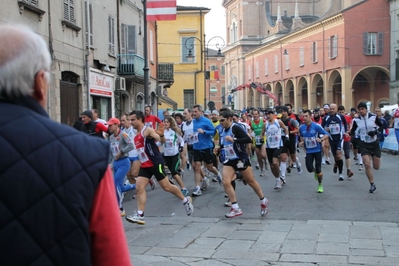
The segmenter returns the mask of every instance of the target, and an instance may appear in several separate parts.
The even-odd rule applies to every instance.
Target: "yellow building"
[[[174,81],[170,88],[164,87],[164,91],[167,90],[167,96],[177,102],[178,108],[190,108],[195,104],[199,104],[204,105],[205,91],[206,91],[205,84],[204,66],[205,60],[205,31],[204,24],[205,16],[210,10],[210,8],[177,6],[177,18],[173,21],[159,21],[157,31],[158,57],[159,64],[166,63],[173,63],[174,67]],[[158,108],[163,109],[171,108],[171,104],[161,99],[162,105]]]

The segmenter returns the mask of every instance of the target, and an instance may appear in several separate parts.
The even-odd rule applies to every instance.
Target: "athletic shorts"
[[[297,154],[296,153],[296,138],[295,136],[291,137],[290,135],[289,140],[290,138],[290,142],[287,144],[283,144],[283,147],[281,149],[281,153]],[[283,142],[284,143],[284,139]]]
[[[213,152],[212,148],[207,148],[209,149],[197,150],[193,150],[194,160],[194,162],[203,162],[206,164],[212,164],[213,162],[214,157],[213,156]]]
[[[266,148],[266,152],[269,163],[273,163],[273,158],[279,158],[279,157],[281,153],[281,149],[279,148]]]
[[[160,165],[152,166],[154,167],[144,168],[140,167],[140,169],[138,175],[140,177],[145,177],[150,179],[153,176],[155,176],[156,180],[159,181],[163,180],[166,176],[164,172],[164,165],[162,164],[158,164]]]
[[[247,169],[247,168],[251,166],[250,160],[248,159],[236,159],[232,160],[228,160],[227,162],[223,163],[224,166],[229,166],[233,167],[235,171],[243,171]],[[238,168],[237,165],[239,162],[239,161],[243,162],[244,165],[243,168]]]
[[[330,140],[330,147],[331,151],[335,157],[337,153],[337,151],[341,151],[342,149],[342,141],[343,143],[342,139],[335,140],[331,140],[330,138],[329,142]]]
[[[379,141],[375,141],[371,143],[368,143],[361,141],[359,147],[359,152],[360,152],[362,156],[367,155],[374,156],[378,158],[381,158],[381,150],[379,146]]]
[[[129,157],[130,162],[134,162],[138,160],[139,160],[138,156],[134,157]]]
[[[179,153],[173,156],[164,156],[165,165],[167,166],[170,171],[173,177],[174,176],[176,175],[178,170],[180,166],[180,155]]]
[[[358,149],[361,141],[359,138],[352,137],[351,139],[351,143],[352,143],[354,149]]]

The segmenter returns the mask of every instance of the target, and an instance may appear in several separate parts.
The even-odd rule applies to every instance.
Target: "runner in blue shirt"
[[[318,124],[312,121],[312,113],[310,110],[306,110],[303,112],[304,124],[299,128],[300,142],[300,146],[304,146],[306,150],[306,156],[305,161],[308,172],[314,172],[314,177],[318,182],[318,193],[323,193],[324,189],[322,185],[323,174],[321,170],[322,153],[322,149],[321,142],[329,138],[329,134]],[[322,133],[323,137],[319,137]]]

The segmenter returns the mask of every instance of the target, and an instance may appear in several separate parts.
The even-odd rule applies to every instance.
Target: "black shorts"
[[[342,144],[343,140],[342,139],[334,140],[330,139],[329,142],[330,140],[330,146],[331,152],[332,152],[335,157],[337,152],[337,151],[341,151],[342,149]]]
[[[279,148],[266,148],[266,152],[269,163],[273,163],[273,158],[279,158],[279,157],[281,153],[281,149]]]
[[[289,140],[290,140],[288,144],[285,143],[283,138],[283,143],[284,143],[281,149],[281,153],[297,154],[296,153],[296,138],[295,136],[291,137],[290,135]]]
[[[154,167],[144,168],[140,167],[140,169],[138,175],[138,176],[143,177],[149,178],[149,179],[154,175],[157,181],[161,181],[162,180],[166,177],[163,164],[158,164],[160,165],[152,166]]]
[[[230,166],[234,168],[236,172],[237,171],[243,171],[247,169],[247,168],[251,166],[250,160],[248,159],[235,159],[233,160],[229,160],[226,162],[222,164],[225,166]],[[243,162],[244,165],[243,168],[238,168],[237,165],[239,162],[239,161]]]
[[[351,143],[352,143],[354,149],[359,149],[359,145],[361,141],[359,138],[352,137],[351,139]]]
[[[193,155],[194,153],[194,162],[203,162],[206,164],[212,164],[213,162],[214,157],[213,156],[213,152],[212,148],[207,148],[209,149],[198,150],[194,150]]]
[[[180,155],[179,153],[173,156],[164,156],[165,165],[167,166],[170,171],[173,177],[174,176],[176,175],[178,170],[180,166]]]
[[[369,155],[374,157],[381,158],[381,150],[379,145],[379,141],[375,141],[371,143],[367,143],[362,141],[360,141],[359,146],[359,151],[363,157],[363,155]]]

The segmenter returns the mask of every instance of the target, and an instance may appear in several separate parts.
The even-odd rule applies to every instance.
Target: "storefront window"
[[[111,119],[111,98],[110,98],[95,96],[92,95],[91,98],[91,103],[92,109],[97,109],[99,112],[99,118],[103,119],[107,121],[110,117]]]

